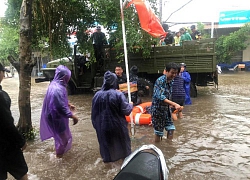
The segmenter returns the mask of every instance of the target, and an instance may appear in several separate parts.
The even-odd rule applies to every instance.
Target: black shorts
[[[13,148],[15,149],[6,149],[1,152],[0,153],[0,180],[4,180],[7,179],[7,172],[9,172],[15,179],[19,179],[23,177],[28,171],[28,168],[22,152],[21,149],[17,148]]]
[[[185,99],[185,95],[184,97],[181,97],[173,98],[172,101],[180,105],[180,106],[184,106]],[[175,108],[171,108],[172,112],[175,111]]]

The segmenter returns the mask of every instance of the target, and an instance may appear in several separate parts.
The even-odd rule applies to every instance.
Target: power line
[[[188,4],[194,0],[191,0],[189,1],[178,9],[171,13],[169,17],[164,21],[167,22],[167,21],[172,15],[173,14],[178,11],[180,10]]]

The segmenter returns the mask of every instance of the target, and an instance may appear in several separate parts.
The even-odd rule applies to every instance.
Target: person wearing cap
[[[104,58],[105,51],[103,47],[103,46],[108,44],[105,34],[102,32],[101,31],[101,26],[97,26],[96,28],[96,32],[93,33],[90,38],[92,41],[93,46],[94,50],[94,54],[97,62],[98,62],[100,66],[103,66],[104,61],[103,57]]]
[[[184,80],[185,97],[185,105],[189,105],[192,104],[190,96],[190,89],[191,77],[187,70],[186,69],[186,64],[184,63],[179,64],[181,65],[181,69],[180,72],[181,76]]]
[[[7,70],[8,71],[0,62],[0,71],[4,72],[4,74]]]
[[[131,101],[132,101],[134,106],[139,105],[137,104],[141,104],[142,101],[141,100],[138,96],[138,78],[139,78],[137,74],[138,74],[138,67],[134,65],[130,68],[130,74],[129,78],[130,76],[129,82],[130,80],[131,85],[135,85],[135,89],[134,87],[135,90],[132,92],[131,90]]]
[[[177,74],[178,70],[178,67],[176,63],[168,63],[165,68],[164,75],[160,76],[156,81],[154,85],[153,95],[152,100],[152,105],[150,111],[152,118],[152,122],[154,129],[155,138],[155,142],[159,142],[162,138],[164,133],[164,128],[167,132],[167,139],[171,140],[173,137],[174,132],[175,128],[174,124],[171,118],[171,107],[175,108],[175,109],[179,110],[181,107],[180,105],[172,101],[172,90],[173,80]]]
[[[181,37],[180,42],[181,47],[183,42],[184,41],[191,41],[192,39],[190,35],[186,30],[186,28],[180,28]]]
[[[193,40],[197,40],[201,39],[201,34],[197,29],[196,31],[196,26],[194,25],[193,24],[190,28],[192,32],[191,36]]]
[[[27,146],[27,144],[25,138],[21,135],[17,129],[14,124],[14,118],[12,117],[10,108],[11,104],[11,100],[8,94],[8,93],[3,90],[2,91],[2,86],[0,85],[0,118],[1,116],[0,125],[0,179],[7,179],[7,173],[11,174],[15,179],[26,180],[28,179],[27,172],[28,172],[28,168],[23,154],[23,150],[25,150]],[[4,74],[6,70],[0,62],[0,83],[1,83],[4,77]]]
[[[132,101],[134,106],[135,106],[142,103],[142,101],[139,96],[138,91],[141,90],[148,90],[150,86],[144,85],[139,81],[138,72],[138,67],[135,65],[133,65],[130,69],[130,80],[129,80],[133,86],[135,83],[137,86],[137,90],[133,92],[131,92],[131,101]]]
[[[167,32],[166,37],[164,39],[165,45],[172,45],[174,41],[174,39],[172,38],[174,38],[172,33],[169,29],[169,28],[168,24],[162,24],[162,26],[165,32]]]

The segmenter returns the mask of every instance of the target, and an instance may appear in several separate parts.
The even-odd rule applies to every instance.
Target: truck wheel
[[[197,97],[197,89],[194,83],[191,83],[190,86],[190,97],[195,98],[193,97]]]
[[[147,79],[139,78],[137,83],[139,84],[138,89],[138,96],[142,97],[145,96],[151,96],[153,87],[152,83],[148,80]],[[147,85],[149,88],[148,90],[146,87]]]
[[[68,95],[72,95],[75,94],[76,90],[76,88],[74,84],[75,83],[69,82],[67,86],[67,89]]]

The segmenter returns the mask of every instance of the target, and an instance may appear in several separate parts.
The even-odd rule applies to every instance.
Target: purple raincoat
[[[115,74],[107,71],[104,76],[104,82],[101,90],[97,92],[93,98],[92,103],[92,115],[91,115],[93,127],[95,128],[100,148],[100,153],[102,157],[104,162],[113,162],[126,157],[131,153],[131,143],[127,126],[127,122],[124,116],[130,114],[132,110],[132,104],[128,103],[123,93],[116,90],[117,84],[117,78]]]
[[[69,117],[72,117],[72,113],[68,105],[68,100],[66,87],[71,75],[71,72],[66,66],[60,65],[56,68],[54,80],[50,84],[44,99],[43,105],[40,122],[40,136],[42,141],[53,137],[55,141],[55,147],[57,155],[61,155],[68,151],[71,147],[72,143],[72,136],[69,127]]]

